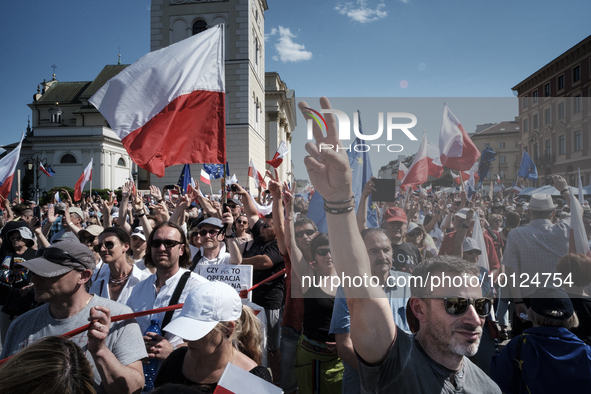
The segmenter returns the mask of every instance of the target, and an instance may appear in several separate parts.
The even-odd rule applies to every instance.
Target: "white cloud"
[[[297,62],[312,59],[312,52],[306,51],[304,45],[293,42],[292,38],[297,37],[289,30],[291,29],[280,26],[278,29],[273,28],[267,36],[269,37],[278,34],[279,36],[278,41],[275,45],[275,49],[277,50],[278,56],[273,56],[272,59],[276,60],[280,59],[283,63],[290,62]]]
[[[277,29],[273,27],[269,33],[264,35],[264,39],[266,43],[270,38],[270,37],[276,35],[277,33]]]
[[[357,0],[356,3],[350,2],[339,4],[334,9],[341,14],[349,17],[353,20],[362,23],[372,22],[387,17],[387,11],[384,11],[385,3],[382,2],[378,4],[373,8],[367,5],[368,0]],[[409,0],[402,0],[403,2],[407,2]]]

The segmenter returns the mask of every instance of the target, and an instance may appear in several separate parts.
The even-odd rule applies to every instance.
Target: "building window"
[[[197,20],[193,25],[193,30],[192,34],[194,35],[204,31],[207,29],[207,23],[203,20]]]
[[[502,155],[500,156],[499,157],[499,163],[503,164],[507,163],[506,158],[506,156]]]
[[[557,77],[557,89],[558,91],[563,90],[565,86],[564,83],[564,74]]]
[[[561,154],[561,155],[566,153],[566,140],[565,135],[561,135],[560,137],[559,135],[559,154]]]
[[[573,83],[580,81],[581,77],[580,69],[580,65],[575,67],[572,70],[572,79]]]
[[[536,103],[538,102],[538,91],[536,90],[532,92],[533,102]]]
[[[582,134],[581,130],[579,130],[574,132],[574,151],[581,151],[582,149]]]
[[[582,95],[580,94],[574,97],[573,113],[578,113],[582,111]]]
[[[529,130],[529,119],[525,118],[523,122],[523,126],[524,132],[528,132]]]
[[[538,116],[536,113],[533,117],[533,129],[537,129],[539,125],[538,120]]]
[[[125,160],[123,158],[119,158],[117,164],[118,166],[122,166],[125,167],[126,165]]]
[[[549,139],[548,138],[545,142],[545,154],[547,155],[551,155],[551,140]]]
[[[499,176],[502,179],[506,179],[506,172],[502,170],[501,169]]]
[[[558,104],[558,119],[564,119],[565,117],[565,104],[566,103],[562,102]]]
[[[514,141],[514,146],[515,148],[519,148],[519,142],[518,141]]]
[[[528,96],[524,96],[526,97],[523,97],[523,107],[526,108],[528,107]]]
[[[503,149],[507,146],[505,145],[506,143],[504,142],[499,142],[499,149]]]
[[[538,154],[538,147],[539,149],[538,143],[534,143],[533,148],[533,157],[534,161],[538,160],[539,155]]]
[[[75,157],[73,155],[69,154],[66,154],[61,158],[60,163],[65,164],[70,164],[77,163],[77,161]]]
[[[544,118],[545,124],[550,124],[551,122],[551,109],[549,108],[544,111]]]
[[[544,97],[549,97],[551,93],[550,84],[551,83],[548,83],[544,85]]]

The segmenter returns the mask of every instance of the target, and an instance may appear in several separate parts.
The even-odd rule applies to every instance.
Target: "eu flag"
[[[49,164],[48,166],[47,164],[46,169],[50,175],[51,176],[55,175],[56,174],[54,170],[53,170]]]
[[[536,166],[533,161],[525,150],[524,150],[521,164],[518,172],[518,176],[534,181],[536,181],[538,176],[537,174],[537,170]]]
[[[359,206],[360,198],[365,184],[369,181],[372,176],[372,171],[370,159],[368,152],[359,152],[355,151],[354,146],[362,144],[362,141],[357,137],[351,146],[351,150],[347,152],[352,173],[352,188],[355,199],[356,207],[356,213]],[[326,214],[323,199],[320,193],[314,193],[310,202],[307,217],[311,219],[317,224],[319,232],[327,233]],[[369,196],[367,204],[367,219],[366,223],[368,228],[378,227],[377,212],[377,206]],[[359,120],[359,130],[362,135],[361,119],[359,110],[358,112]]]
[[[190,166],[189,164],[185,164],[178,181],[177,184],[181,189],[181,192],[183,195],[187,193],[187,188],[188,186],[191,182],[191,177]]]
[[[486,178],[490,169],[491,162],[495,160],[496,152],[488,148],[487,148],[482,151],[478,170],[479,178],[479,185],[481,185],[483,180]]]
[[[221,164],[203,164],[204,169],[208,174],[212,180],[214,179],[218,179],[223,177],[223,165]],[[230,177],[229,165],[227,161],[226,164],[226,175]]]

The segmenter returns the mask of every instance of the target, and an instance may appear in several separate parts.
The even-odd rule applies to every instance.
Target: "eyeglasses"
[[[198,232],[199,236],[204,237],[208,235],[212,236],[217,235],[219,234],[220,230],[216,229],[211,229],[209,230],[202,230]]]
[[[177,245],[182,244],[182,242],[174,240],[170,240],[166,239],[165,240],[157,239],[153,239],[151,245],[152,248],[156,248],[157,249],[164,245],[166,249],[170,249],[176,246]]]
[[[96,236],[92,235],[88,235],[90,236],[80,236],[80,242],[83,243],[93,243],[96,238]]]
[[[93,250],[98,253],[99,252],[101,251],[103,246],[108,250],[112,250],[114,248],[115,244],[113,241],[105,241],[104,243],[100,243],[96,245],[93,246]]]
[[[470,254],[470,255],[472,254],[481,255],[482,252],[478,250],[474,249],[469,251],[465,251],[462,253],[466,254]]]
[[[236,221],[237,224],[241,224],[246,225],[248,224],[248,221],[241,221],[240,220]]]
[[[448,297],[443,299],[445,309],[447,313],[453,316],[461,316],[465,314],[468,309],[470,305],[473,305],[477,314],[481,317],[485,317],[489,315],[491,311],[492,301],[487,298],[476,298],[476,299],[460,297]]]
[[[416,237],[422,234],[422,232],[420,231],[412,231],[409,233],[407,233],[407,236]]]
[[[66,262],[75,262],[84,266],[79,260],[67,252],[61,249],[57,248],[41,248],[37,250],[35,257],[41,257],[46,259],[53,263],[62,264]]]
[[[304,235],[311,236],[317,232],[315,230],[307,229],[309,230],[304,230],[296,232],[295,235],[298,238],[300,238],[304,236]]]
[[[325,256],[329,253],[330,253],[330,249],[328,248],[324,249],[317,249],[316,252],[317,255],[320,256],[324,257]]]
[[[22,240],[23,238],[19,235],[15,235],[8,238],[12,241],[17,241],[17,242]]]

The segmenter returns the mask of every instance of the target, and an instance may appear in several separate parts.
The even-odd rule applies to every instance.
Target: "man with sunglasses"
[[[8,332],[6,343],[0,356],[2,359],[15,353],[44,337],[64,334],[90,322],[90,329],[69,339],[82,348],[93,369],[94,387],[97,393],[136,392],[143,388],[144,380],[141,360],[147,356],[138,324],[134,319],[111,323],[111,316],[132,313],[129,307],[91,294],[87,291],[94,266],[94,257],[87,247],[71,237],[67,237],[44,249],[39,249],[36,258],[20,263],[34,273],[32,280],[35,290],[35,299],[43,305],[26,313],[15,320]]]
[[[223,227],[222,220],[212,217],[206,219],[199,223],[197,232],[201,246],[199,250],[195,255],[193,259],[192,266],[196,268],[197,264],[205,264],[209,265],[216,264],[230,264],[230,254],[226,250],[226,245],[222,242],[224,235],[220,233]]]
[[[444,273],[452,279],[460,278],[459,286],[413,287],[409,306],[420,326],[417,333],[411,336],[398,329],[394,321],[390,306],[381,287],[369,285],[357,286],[345,283],[343,287],[351,316],[351,339],[357,355],[363,393],[501,393],[497,385],[481,370],[473,365],[467,357],[476,353],[482,332],[485,317],[490,311],[491,301],[482,297],[480,287],[471,287],[471,278],[478,278],[478,272],[472,264],[451,256],[440,256],[421,264],[414,270],[413,276],[420,277],[422,281]],[[327,224],[333,258],[339,275],[362,278],[371,276],[370,261],[360,232],[350,230],[357,228],[352,189],[352,174],[346,150],[337,148],[343,146],[339,138],[334,115],[328,113],[325,133],[314,123],[313,132],[316,143],[308,142],[306,148],[309,154],[304,160],[311,181],[316,191],[324,198]],[[330,103],[326,97],[321,97],[320,104],[323,109],[331,109]],[[300,101],[299,106],[307,119],[309,104]]]
[[[127,302],[128,306],[136,312],[169,306],[172,297],[184,274],[191,265],[190,254],[185,234],[182,228],[173,222],[163,222],[155,227],[148,237],[145,259],[146,266],[150,267],[155,266],[156,272],[135,286]],[[150,358],[155,358],[162,361],[167,358],[175,348],[183,343],[182,339],[167,333],[163,336],[150,332],[144,337],[146,349]],[[195,273],[190,273],[182,289],[177,303],[182,303],[189,292],[200,284],[208,281]],[[163,329],[165,317],[165,312],[138,317],[137,321],[143,333],[149,327],[152,319],[159,319]],[[181,312],[177,310],[173,313],[173,318]]]

